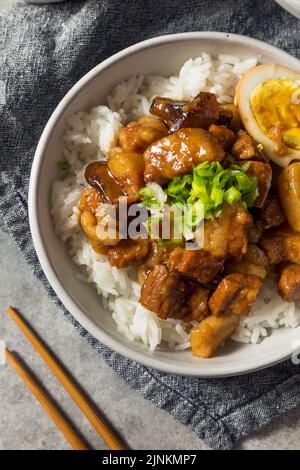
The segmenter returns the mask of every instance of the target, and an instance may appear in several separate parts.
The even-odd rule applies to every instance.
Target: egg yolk
[[[285,146],[295,149],[300,149],[300,82],[285,78],[274,78],[259,84],[253,91],[250,99],[250,103],[253,114],[262,132],[270,137],[276,143],[278,152],[284,153]]]

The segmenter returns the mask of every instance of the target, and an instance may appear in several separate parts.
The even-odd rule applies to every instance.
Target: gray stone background
[[[7,233],[0,231],[0,336],[10,348],[18,352],[57,402],[88,443],[95,449],[106,449],[105,445],[62,388],[24,338],[14,323],[5,312],[5,307],[10,304],[18,308],[81,385],[93,401],[119,433],[128,446],[133,449],[202,450],[208,449],[192,432],[167,413],[158,409],[131,390],[97,355],[76,332],[73,327],[51,301],[30,270]],[[0,449],[69,449],[68,444],[20,379],[9,365],[0,366]],[[300,409],[294,411],[235,446],[240,449],[300,449]],[[0,0],[0,9],[8,7],[14,0]]]

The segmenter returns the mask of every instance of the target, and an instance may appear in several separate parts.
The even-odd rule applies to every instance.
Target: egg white
[[[252,92],[260,83],[265,82],[274,78],[288,78],[294,81],[300,80],[300,74],[287,67],[276,64],[265,64],[253,67],[246,72],[240,79],[236,88],[235,103],[238,107],[241,120],[245,128],[255,141],[262,144],[265,152],[269,157],[273,161],[280,166],[283,167],[287,166],[291,161],[300,160],[300,150],[287,147],[285,153],[279,155],[276,147],[276,143],[261,130],[256,120],[252,111],[250,102]]]

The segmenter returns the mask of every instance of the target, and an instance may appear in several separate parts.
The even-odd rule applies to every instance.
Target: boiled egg
[[[239,110],[241,120],[245,128],[255,141],[262,145],[266,154],[279,166],[284,167],[294,160],[300,160],[300,74],[287,67],[275,64],[265,64],[251,68],[241,77],[237,86],[235,100]]]

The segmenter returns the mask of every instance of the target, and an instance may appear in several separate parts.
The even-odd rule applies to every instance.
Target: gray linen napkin
[[[251,433],[275,418],[300,404],[300,369],[289,361],[260,372],[242,377],[209,380],[168,375],[146,368],[111,351],[86,332],[64,308],[50,287],[38,262],[30,235],[27,213],[27,194],[30,168],[36,145],[43,128],[58,102],[76,81],[95,65],[120,49],[147,38],[163,34],[198,30],[214,30],[240,33],[264,40],[288,51],[297,56],[299,52],[300,22],[284,11],[273,0],[213,0],[151,0],[145,1],[117,0],[75,0],[46,6],[20,5],[0,13],[0,194],[0,222],[11,234],[36,274],[51,296],[79,332],[132,388],[156,405],[171,413],[183,423],[191,427],[198,436],[214,449],[227,449],[232,447],[235,441]]]

